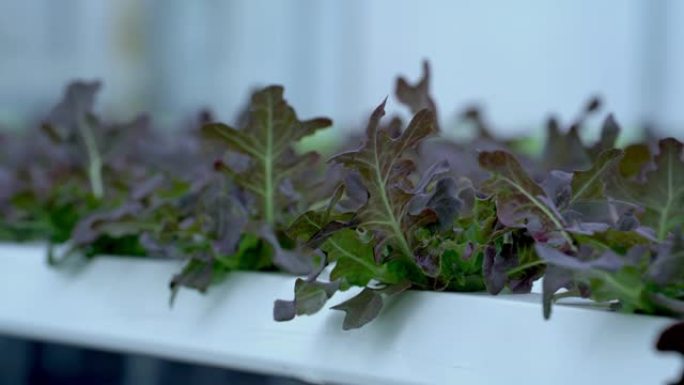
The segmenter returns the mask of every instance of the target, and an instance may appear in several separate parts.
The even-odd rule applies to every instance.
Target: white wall
[[[664,60],[663,73],[665,78],[665,82],[664,92],[662,96],[663,103],[662,108],[658,112],[662,121],[672,132],[681,136],[684,131],[684,19],[684,2],[678,1],[669,1],[666,22],[667,31],[665,44],[667,48]]]
[[[63,84],[72,77],[102,77],[106,83],[103,101],[108,112],[151,108],[161,121],[171,122],[207,104],[228,120],[241,107],[251,86],[281,82],[302,116],[330,114],[341,126],[357,126],[365,120],[367,112],[392,90],[395,75],[418,76],[422,58],[431,59],[434,76],[434,90],[444,120],[449,122],[460,107],[475,102],[483,105],[492,121],[509,133],[536,127],[550,112],[558,112],[564,120],[571,119],[589,95],[600,94],[622,122],[632,126],[651,120],[684,135],[684,110],[677,107],[684,102],[684,34],[684,5],[678,1],[656,2],[634,0],[482,1],[452,0],[292,0],[288,1],[248,0],[190,2],[181,0],[155,0],[110,2],[103,0],[32,1],[11,0],[0,3],[0,120],[21,118],[32,110],[43,108],[57,97]]]

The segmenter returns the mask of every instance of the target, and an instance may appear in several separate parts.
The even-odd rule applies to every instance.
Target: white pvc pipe
[[[409,292],[386,307],[378,319],[359,330],[341,331],[343,313],[325,310],[314,316],[299,318],[287,323],[276,323],[271,319],[273,299],[292,297],[293,278],[277,274],[241,272],[231,274],[225,282],[211,289],[206,296],[183,290],[172,309],[168,305],[168,279],[180,267],[179,262],[125,258],[100,257],[83,266],[57,270],[49,268],[44,261],[44,249],[39,246],[0,245],[0,334],[45,340],[115,351],[146,354],[171,359],[249,371],[296,377],[317,383],[370,384],[659,384],[676,376],[681,364],[677,356],[657,353],[652,347],[659,331],[672,321],[664,318],[619,314],[568,306],[555,306],[551,321],[543,321],[538,295],[496,296],[425,292]],[[330,302],[335,305],[345,297],[339,295]]]

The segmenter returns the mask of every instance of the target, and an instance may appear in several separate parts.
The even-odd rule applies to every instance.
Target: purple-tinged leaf
[[[492,177],[483,188],[487,192],[495,196],[497,208],[497,217],[503,225],[515,228],[526,228],[537,241],[546,242],[554,242],[557,237],[569,247],[573,248],[573,240],[565,230],[565,224],[553,207],[544,202],[544,191],[522,168],[513,155],[504,151],[480,152],[479,161],[480,165],[492,173]]]
[[[332,297],[339,288],[339,282],[322,283],[322,282],[300,279],[298,278],[295,284],[295,291],[294,300],[290,301],[282,300],[275,300],[274,305],[273,316],[275,321],[287,321],[292,319],[298,315],[310,315],[314,314],[323,308],[328,299]]]
[[[599,140],[592,146],[588,150],[592,158],[596,158],[603,152],[609,150],[614,149],[618,137],[620,132],[620,127],[612,113],[606,117],[603,123]]]
[[[422,70],[422,78],[416,84],[412,85],[404,77],[399,77],[396,82],[395,91],[398,100],[409,107],[413,115],[424,109],[432,111],[435,121],[438,120],[436,105],[430,93],[430,66],[428,61],[423,61]]]
[[[273,319],[279,322],[293,320],[296,316],[296,305],[294,301],[281,300],[279,299],[274,302],[273,315]]]
[[[547,137],[546,142],[540,163],[546,170],[560,170],[569,171],[584,167],[590,163],[589,156],[579,136],[579,125],[572,125],[567,132],[562,132],[558,122],[553,118],[548,120],[547,125]]]
[[[343,323],[343,330],[357,329],[372,321],[379,315],[384,303],[383,297],[396,295],[408,289],[411,285],[405,282],[379,289],[365,288],[357,295],[335,306],[330,309],[345,311],[345,317]]]
[[[43,127],[51,138],[60,142],[70,140],[79,135],[79,131],[83,129],[83,125],[89,120],[93,118],[93,111],[95,103],[95,98],[101,87],[100,81],[88,82],[77,81],[69,84],[60,103],[55,106],[47,119],[48,124]]]
[[[498,251],[496,246],[490,245],[486,246],[484,250],[484,257],[482,263],[482,272],[486,288],[489,293],[494,295],[499,294],[506,286],[514,293],[529,293],[532,287],[533,282],[539,278],[543,269],[539,264],[535,262],[528,266],[521,259],[522,250],[520,248],[520,241],[515,243],[504,243]]]
[[[549,264],[566,269],[577,271],[587,271],[593,269],[597,269],[612,272],[617,271],[625,265],[625,261],[622,257],[611,251],[607,251],[597,258],[589,260],[583,260],[573,256],[565,254],[555,249],[537,243],[535,246],[538,256]]]
[[[302,248],[297,248],[293,250],[287,250],[282,248],[276,236],[268,225],[265,225],[260,228],[259,235],[270,244],[273,250],[273,263],[281,269],[295,275],[309,275],[315,268],[315,263],[311,251],[307,251]]]
[[[575,172],[574,174],[561,171],[552,171],[541,185],[549,198],[537,197],[548,207],[553,210],[557,217],[562,218],[568,232],[575,234],[591,234],[598,232],[606,231],[609,227],[614,226],[616,221],[615,216],[616,205],[606,199],[604,192],[605,186],[605,181],[609,175],[615,173],[618,162],[622,154],[620,150],[612,149],[601,153],[589,169]]]
[[[498,253],[494,246],[487,246],[484,251],[483,268],[484,278],[488,293],[496,295],[500,293],[506,285],[508,278],[507,272],[518,265],[518,260],[511,244],[504,244]]]
[[[142,210],[142,206],[134,201],[123,205],[111,211],[94,213],[84,218],[77,224],[72,233],[71,241],[78,246],[86,245],[92,243],[99,237],[105,234],[115,237],[132,234],[133,235],[137,234],[140,230],[135,224],[136,217]],[[125,221],[134,224],[127,226],[122,224],[118,226],[116,224]]]
[[[443,177],[437,181],[433,189],[429,191],[428,187],[441,175],[449,171],[449,167],[448,162],[442,161],[435,164],[423,174],[423,176],[414,190],[414,195],[409,202],[409,214],[414,215],[418,215],[423,211],[427,209],[434,211],[438,220],[439,230],[444,231],[450,229],[459,211],[464,203],[459,199],[457,182],[451,177]]]
[[[173,276],[169,284],[171,291],[170,304],[173,305],[178,292],[181,287],[185,287],[195,289],[201,292],[205,292],[212,282],[214,275],[214,261],[208,258],[203,259],[191,259],[185,266],[181,272]]]
[[[570,204],[572,197],[572,186],[573,174],[571,173],[558,170],[554,170],[549,173],[547,178],[540,184],[545,193],[557,208],[567,208]]]
[[[452,228],[454,220],[457,216],[463,205],[463,203],[457,195],[457,190],[456,181],[449,177],[438,180],[434,192],[426,204],[426,208],[427,208],[435,212],[437,216],[439,228],[442,232]]]
[[[349,330],[359,328],[370,322],[378,316],[383,306],[383,301],[382,296],[373,289],[365,288],[358,294],[350,299],[332,307],[331,309],[343,311],[346,313],[343,323],[343,330]]]
[[[428,247],[420,248],[415,251],[415,262],[424,274],[430,277],[435,278],[440,274],[440,264],[441,250],[433,248],[429,246]]]
[[[360,150],[344,153],[336,156],[331,160],[359,173],[368,194],[368,199],[365,205],[356,212],[356,216],[359,220],[358,226],[366,228],[374,232],[376,247],[376,260],[381,260],[384,247],[390,245],[397,257],[413,259],[413,252],[405,229],[416,223],[416,218],[410,218],[408,203],[412,197],[413,186],[409,178],[415,169],[415,165],[407,156],[416,146],[422,140],[435,132],[433,114],[428,110],[422,110],[416,114],[406,130],[398,138],[391,138],[385,131],[377,129],[384,112],[385,101],[372,114],[367,129],[367,141]]]
[[[543,315],[545,319],[549,319],[550,316],[555,293],[562,288],[570,289],[573,284],[573,273],[571,270],[553,265],[549,265],[546,269],[542,283],[542,291]]]

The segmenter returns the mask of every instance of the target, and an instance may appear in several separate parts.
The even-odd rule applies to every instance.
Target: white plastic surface
[[[315,316],[299,318],[287,323],[277,323],[271,320],[273,299],[292,297],[293,278],[281,275],[261,273],[234,273],[222,284],[212,288],[205,296],[189,291],[181,292],[173,308],[169,307],[168,279],[180,267],[178,262],[123,258],[101,257],[79,268],[54,270],[45,265],[43,248],[35,246],[0,245],[0,334],[60,342],[115,351],[142,353],[171,359],[300,378],[317,383],[360,384],[600,384],[663,384],[677,376],[681,363],[678,356],[657,353],[653,348],[656,335],[672,321],[662,318],[619,314],[567,306],[555,306],[551,321],[543,321],[538,295],[497,297],[451,293],[409,292],[387,306],[377,320],[359,330],[341,331],[342,312],[324,310]],[[345,297],[336,295],[330,303],[336,304]]]

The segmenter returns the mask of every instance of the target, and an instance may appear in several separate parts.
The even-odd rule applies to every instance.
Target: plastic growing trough
[[[539,294],[490,296],[484,295],[410,291],[386,306],[379,318],[362,329],[346,331],[340,329],[342,312],[324,312],[285,323],[277,323],[272,320],[273,299],[291,294],[293,277],[278,274],[243,272],[232,273],[223,284],[213,287],[205,295],[182,290],[173,307],[169,307],[168,277],[178,269],[180,262],[116,257],[99,257],[88,263],[53,269],[46,265],[44,246],[4,244],[0,246],[0,334],[123,352],[138,353],[194,363],[293,377],[316,383],[351,384],[568,384],[587,383],[626,384],[659,384],[675,378],[681,365],[679,357],[656,352],[653,346],[658,333],[672,321],[665,318],[621,314],[574,305],[555,306],[552,321],[545,321],[541,315]]]

